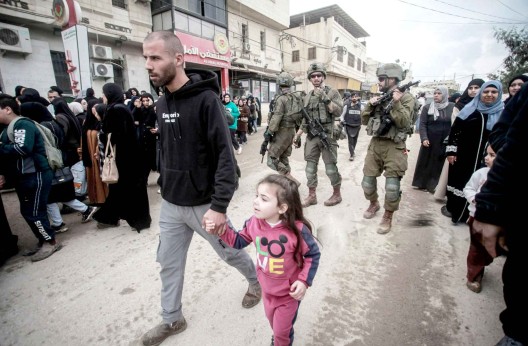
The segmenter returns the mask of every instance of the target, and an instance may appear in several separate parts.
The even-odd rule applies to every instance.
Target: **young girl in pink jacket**
[[[265,312],[273,332],[272,345],[279,346],[292,345],[294,337],[293,325],[298,312],[300,301],[304,298],[307,288],[311,286],[319,264],[320,252],[317,242],[312,234],[312,228],[310,223],[304,216],[297,184],[283,175],[277,174],[271,174],[261,180],[257,186],[257,194],[253,204],[254,216],[245,222],[243,229],[238,233],[229,221],[225,231],[220,237],[227,245],[239,249],[246,247],[251,243],[255,244],[257,255],[257,276],[262,288]],[[215,225],[207,220],[205,226],[208,231],[212,231]]]

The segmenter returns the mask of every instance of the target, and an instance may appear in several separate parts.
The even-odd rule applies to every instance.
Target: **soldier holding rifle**
[[[316,189],[318,184],[317,169],[319,159],[322,155],[326,173],[333,187],[333,194],[328,200],[324,202],[324,206],[334,206],[342,201],[340,191],[342,179],[337,167],[337,141],[334,132],[335,120],[339,118],[343,108],[341,96],[337,90],[325,85],[326,69],[322,63],[312,63],[307,72],[307,77],[315,88],[308,92],[304,99],[304,107],[308,116],[313,121],[308,121],[303,115],[303,121],[293,140],[295,144],[303,132],[307,133],[304,150],[304,156],[306,163],[306,169],[307,183],[309,190],[309,195],[303,202],[303,207],[317,204]],[[320,124],[325,131],[309,128],[314,124]],[[321,135],[314,135],[314,133],[320,133]]]
[[[371,98],[362,113],[362,124],[367,126],[367,134],[372,136],[364,163],[362,186],[366,198],[371,203],[362,216],[367,219],[372,219],[380,208],[377,190],[377,178],[383,173],[385,177],[385,198],[384,207],[385,211],[378,229],[376,233],[385,234],[391,230],[393,212],[398,210],[401,197],[400,182],[408,167],[406,141],[411,129],[415,98],[407,90],[411,85],[410,83],[401,88],[397,86],[403,78],[403,71],[400,65],[393,63],[388,63],[379,67],[376,73],[378,77],[380,90],[386,94],[384,96]]]

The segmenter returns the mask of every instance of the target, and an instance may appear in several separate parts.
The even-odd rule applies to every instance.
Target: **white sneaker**
[[[237,150],[237,154],[240,155],[242,152],[242,146],[241,144]]]

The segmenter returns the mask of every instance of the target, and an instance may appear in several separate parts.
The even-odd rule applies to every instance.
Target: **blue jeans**
[[[57,203],[47,204],[47,213],[50,220],[52,226],[60,226],[63,222],[62,216],[61,216],[59,207]],[[87,205],[75,199],[67,202],[62,203],[66,205],[73,209],[83,213],[88,209]]]

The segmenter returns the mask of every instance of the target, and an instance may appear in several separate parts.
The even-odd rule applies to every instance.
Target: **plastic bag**
[[[75,191],[76,196],[85,196],[87,192],[87,188],[86,173],[85,168],[82,161],[78,161],[77,163],[72,166],[71,167],[71,171],[75,180],[73,180]]]

